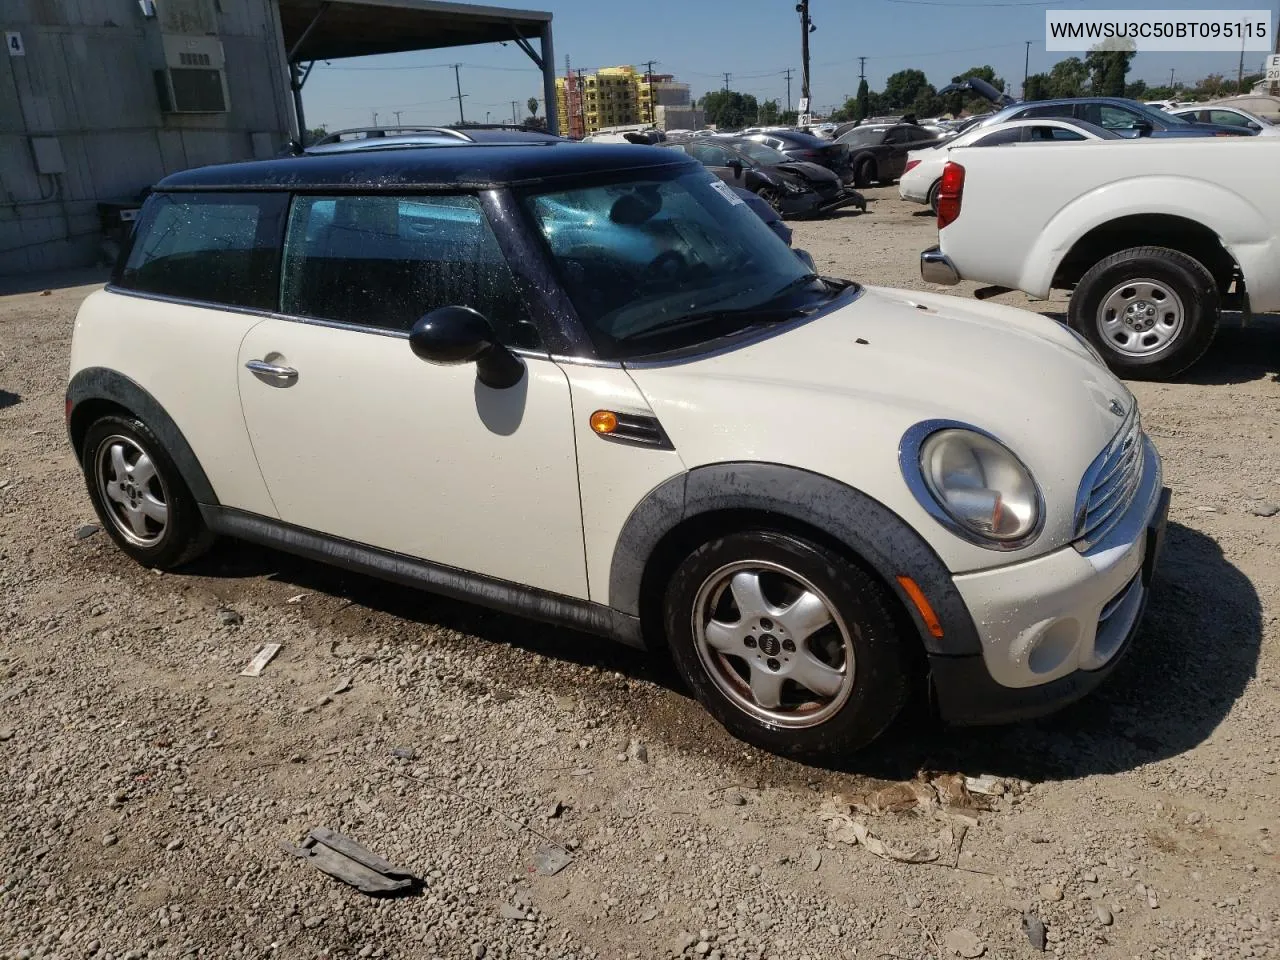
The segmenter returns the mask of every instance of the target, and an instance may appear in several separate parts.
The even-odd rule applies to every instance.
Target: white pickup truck
[[[1020,144],[998,149],[956,148],[944,170],[938,209],[939,245],[921,253],[921,277],[931,283],[955,284],[963,278],[1046,298],[1052,288],[1071,289],[1069,322],[1119,375],[1137,379],[1166,379],[1186,369],[1203,355],[1215,334],[1221,308],[1253,312],[1280,311],[1280,140],[1273,138],[1144,139],[1042,145]]]

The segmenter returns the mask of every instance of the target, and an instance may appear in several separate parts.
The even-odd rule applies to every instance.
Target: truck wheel
[[[876,177],[876,163],[867,157],[860,161],[855,169],[855,174],[854,183],[855,187],[865,187],[870,186]]]
[[[883,587],[840,555],[800,537],[755,529],[706,542],[683,561],[669,581],[665,599],[665,625],[673,657],[683,677],[710,713],[736,737],[774,753],[830,759],[872,742],[899,713],[908,692],[908,672],[900,638],[890,611],[892,602]]]
[[[1160,380],[1172,378],[1192,365],[1206,352],[1217,330],[1219,315],[1219,292],[1211,273],[1198,261],[1172,248],[1136,247],[1117,252],[1094,265],[1079,281],[1069,301],[1069,323],[1095,345],[1110,368],[1119,375],[1131,379]]]

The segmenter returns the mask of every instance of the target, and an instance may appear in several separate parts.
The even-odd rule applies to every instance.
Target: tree
[[[1148,87],[1145,81],[1138,79],[1131,83],[1126,84],[1124,90],[1124,97],[1131,99],[1143,99],[1147,97],[1148,93]]]
[[[528,98],[527,103],[528,110],[530,115],[536,117],[538,113],[539,106],[539,102],[537,98],[532,96]]]
[[[778,125],[791,126],[798,124],[798,112],[794,110],[789,111],[784,111],[779,114],[778,121]]]
[[[1128,50],[1091,50],[1086,55],[1084,63],[1090,77],[1091,91],[1094,96],[1124,97],[1125,93],[1125,79],[1131,62],[1136,53]]]
[[[759,108],[759,121],[761,125],[775,125],[779,123],[780,110],[779,103],[776,99],[763,101]]]
[[[890,75],[886,81],[883,98],[888,107],[895,110],[908,108],[925,89],[932,94],[937,92],[928,82],[924,73],[916,69],[906,69]]]
[[[1077,57],[1069,57],[1055,63],[1049,74],[1049,93],[1051,98],[1079,97],[1084,95],[1084,85],[1089,73],[1084,61]]]
[[[530,114],[524,121],[523,125],[529,128],[542,130],[546,129],[547,122],[545,118],[541,116],[537,116]]]
[[[314,143],[327,135],[327,130],[325,125],[320,125],[309,130],[304,133],[304,140],[306,144]]]
[[[700,100],[698,105],[704,110],[707,123],[721,129],[738,129],[742,127],[755,124],[759,110],[758,103],[754,96],[733,91],[720,90],[706,93]]]
[[[869,87],[865,78],[862,78],[857,89],[855,111],[852,119],[860,121],[870,115],[870,106]]]
[[[1052,82],[1049,74],[1039,73],[1027,76],[1023,100],[1029,101],[1044,100],[1053,98],[1052,87]]]

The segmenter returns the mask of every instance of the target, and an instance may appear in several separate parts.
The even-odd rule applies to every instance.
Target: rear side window
[[[1031,107],[1006,118],[1011,119],[1060,118],[1071,118],[1073,115],[1071,103],[1054,105]]]
[[[215,304],[269,310],[276,309],[279,275],[280,246],[288,203],[287,195],[272,193],[229,193],[185,194],[154,194],[145,203],[128,255],[115,281],[119,287]]]
[[[971,146],[978,147],[988,147],[1016,143],[1020,141],[1022,136],[1022,128],[1010,128],[995,132],[979,139]]]
[[[364,196],[299,196],[294,200],[285,247],[281,293],[282,311],[293,315],[407,332],[420,317],[436,308],[451,305],[472,307],[487,317],[501,341],[508,346],[535,348],[540,344],[511,271],[476,197],[468,195],[398,197],[368,194]]]

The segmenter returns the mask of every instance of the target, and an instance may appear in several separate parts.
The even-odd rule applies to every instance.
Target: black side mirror
[[[435,309],[418,320],[410,331],[409,344],[416,356],[429,362],[441,364],[477,363],[477,378],[487,386],[497,389],[506,389],[518,383],[524,374],[524,365],[506,347],[496,341],[490,322],[478,311],[465,306],[448,306]]]
[[[1143,120],[1139,120],[1134,123],[1132,127],[1136,132],[1138,137],[1149,137],[1153,132],[1153,127],[1150,122]]]
[[[736,159],[730,159],[727,164],[727,166],[733,173],[735,177],[741,177],[743,170],[743,166],[742,162]]]

